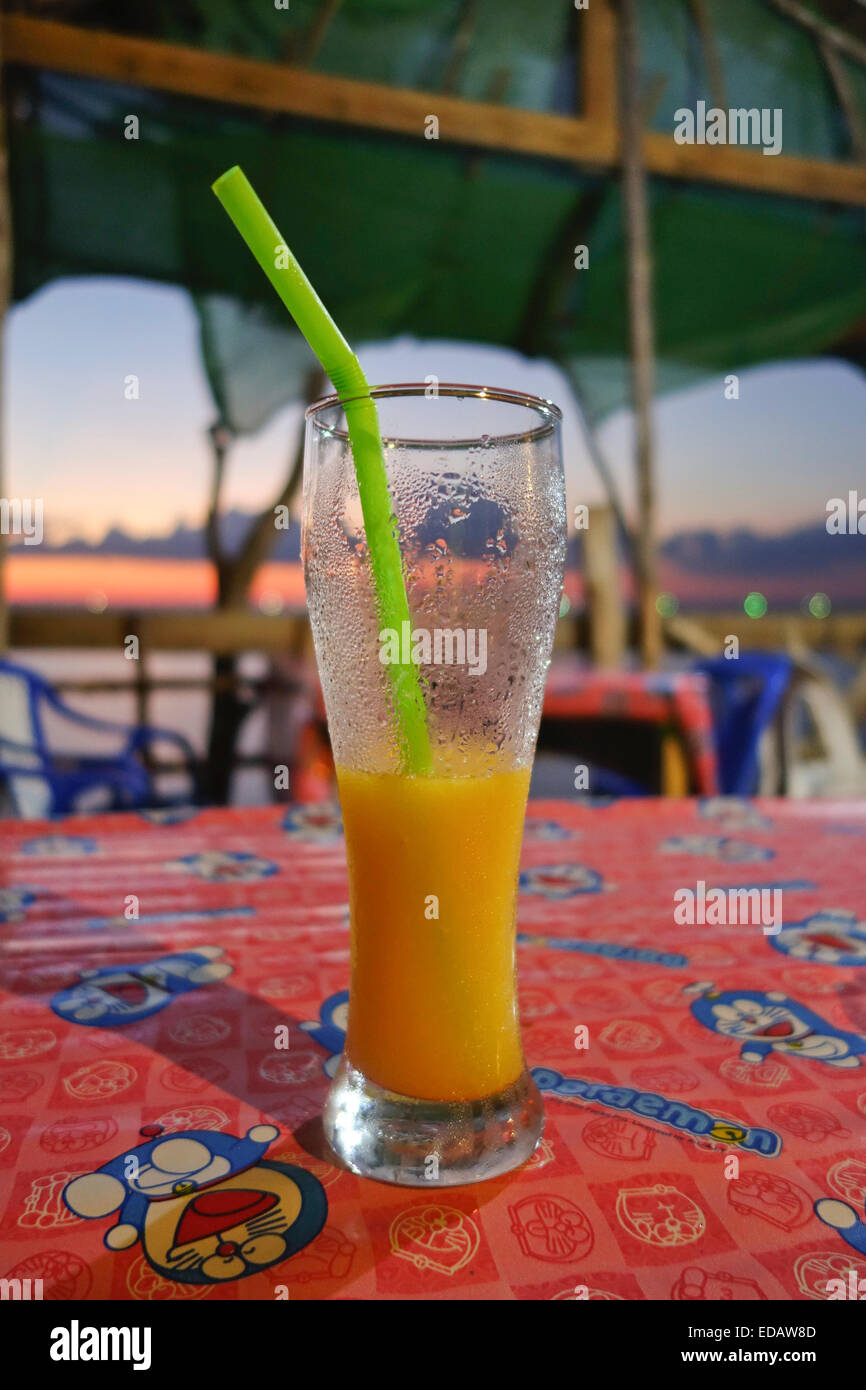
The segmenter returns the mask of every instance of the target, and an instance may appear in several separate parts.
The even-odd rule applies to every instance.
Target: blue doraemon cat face
[[[762,1038],[773,1043],[777,1041],[787,1041],[806,1036],[811,1030],[807,1022],[784,1004],[772,1001],[770,996],[740,995],[732,993],[710,1005],[711,1025],[715,1031],[724,1035],[744,1040]]]
[[[321,1185],[313,1175],[298,1167],[264,1159],[263,1154],[279,1132],[273,1125],[256,1125],[242,1138],[215,1131],[187,1131],[163,1137],[159,1125],[142,1130],[146,1142],[115,1158],[95,1172],[74,1179],[63,1191],[65,1205],[79,1217],[93,1219],[117,1213],[117,1220],[104,1237],[110,1250],[127,1249],[141,1239],[148,1261],[163,1276],[187,1284],[215,1283],[245,1277],[284,1259],[310,1241],[323,1226],[328,1207]]]
[[[150,961],[80,971],[80,982],[56,993],[50,1005],[57,1015],[84,1026],[116,1027],[144,1019],[164,1008],[173,996],[225,978],[232,973],[232,966],[218,958],[224,953],[221,947],[205,946],[192,951],[168,955]]]
[[[859,1055],[866,1051],[866,1039],[856,1034],[842,1031],[800,1003],[780,993],[743,990],[716,991],[710,986],[689,986],[687,991],[701,993],[691,1004],[691,1011],[697,1020],[715,1032],[742,1042],[741,1057],[748,1061],[759,1061],[773,1051],[846,1068],[859,1067]]]
[[[64,1191],[65,1203],[80,1216],[104,1215],[124,1207],[138,1195],[152,1200],[188,1194],[241,1170],[263,1155],[279,1131],[272,1125],[258,1125],[249,1130],[243,1139],[217,1131],[190,1131],[164,1136],[159,1126],[147,1127],[142,1131],[145,1141],[108,1162],[95,1172],[73,1180]]]
[[[668,837],[659,846],[662,853],[696,855],[710,857],[724,862],[739,863],[759,862],[771,859],[776,854],[774,849],[726,836],[713,836],[692,834]]]
[[[836,912],[820,912],[797,922],[783,925],[782,930],[771,940],[774,948],[796,960],[835,966],[866,966],[866,923],[858,921],[852,913]]]

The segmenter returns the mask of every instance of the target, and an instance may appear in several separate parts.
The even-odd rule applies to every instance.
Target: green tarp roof
[[[9,137],[15,244],[15,295],[22,298],[58,276],[100,273],[169,281],[193,292],[202,318],[205,359],[217,404],[232,429],[251,431],[298,391],[311,359],[208,188],[213,178],[234,162],[244,167],[341,326],[356,344],[397,334],[490,342],[549,356],[567,366],[592,419],[626,399],[625,261],[618,181],[558,163],[340,127],[22,68],[13,75]],[[866,211],[653,177],[651,191],[660,389],[765,360],[830,352],[866,315]],[[453,41],[466,7],[457,0],[432,6],[419,0],[344,0],[311,64],[320,71],[434,91],[449,82],[457,95],[550,112],[575,110],[580,15],[569,2],[529,6],[522,0],[478,0],[464,63],[455,70]],[[783,107],[785,153],[843,158],[847,129],[814,42],[760,0],[705,0],[731,105]],[[303,57],[319,7],[318,0],[292,0],[290,9],[188,0],[179,3],[94,6],[76,17],[135,33],[263,58]],[[640,8],[643,75],[657,93],[650,124],[671,133],[675,108],[711,98],[706,56],[685,0],[654,0]],[[575,244],[590,246],[590,269],[574,270]],[[139,139],[124,139],[124,117],[139,117]],[[866,97],[860,69],[848,64],[853,90]]]

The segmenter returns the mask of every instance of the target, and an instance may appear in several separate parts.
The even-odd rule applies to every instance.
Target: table
[[[524,846],[518,954],[525,1046],[547,1103],[543,1144],[523,1171],[481,1186],[424,1192],[362,1181],[327,1161],[317,1116],[340,1043],[350,956],[339,815],[330,805],[118,815],[0,826],[0,927],[3,973],[0,1012],[0,1275],[42,1281],[46,1297],[62,1299],[825,1299],[840,1281],[866,1279],[864,1228],[866,1093],[866,806],[706,800],[531,802]],[[713,907],[716,887],[767,885],[783,892],[784,929],[772,936],[755,925],[677,924],[673,912],[701,914],[700,882]]]
[[[718,771],[714,741],[709,679],[700,672],[653,672],[590,668],[576,655],[556,655],[551,665],[545,692],[543,716],[567,720],[615,718],[654,724],[667,731],[663,746],[663,788],[668,794],[683,795],[692,787],[704,796],[718,792]]]

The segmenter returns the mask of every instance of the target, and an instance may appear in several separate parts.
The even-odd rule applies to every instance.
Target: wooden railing
[[[9,615],[9,646],[18,653],[30,650],[81,650],[122,652],[130,636],[138,639],[138,657],[129,663],[129,679],[77,679],[51,678],[56,690],[65,695],[133,695],[137,725],[149,724],[152,695],[164,692],[216,694],[221,691],[247,689],[260,698],[274,694],[289,695],[297,688],[274,671],[259,679],[240,674],[232,676],[157,676],[152,673],[150,658],[159,652],[184,652],[211,655],[238,655],[248,652],[301,656],[312,653],[311,638],[305,613],[271,616],[251,612],[187,611],[113,611],[101,613],[53,608],[11,608]],[[265,766],[270,760],[265,750],[257,754],[233,754],[232,768]],[[149,758],[151,770],[158,773],[177,771],[183,764],[174,757]]]
[[[122,650],[126,637],[137,636],[142,658],[153,652],[181,651],[223,654],[254,652],[302,655],[312,651],[306,614],[301,612],[270,616],[251,611],[133,610],[93,613],[77,609],[14,607],[10,610],[9,646],[15,648]],[[866,609],[835,613],[821,620],[796,610],[770,613],[759,619],[749,619],[741,610],[697,611],[666,620],[663,625],[669,644],[683,649],[693,645],[688,634],[700,632],[720,649],[728,634],[737,634],[743,647],[785,648],[794,643],[855,656],[866,646]],[[589,638],[587,614],[580,609],[559,620],[556,637],[556,650],[584,648]]]
[[[261,698],[276,694],[289,697],[298,687],[274,668],[264,676],[164,676],[151,673],[149,657],[159,652],[182,652],[222,655],[257,653],[312,659],[312,643],[305,613],[271,616],[251,612],[135,611],[94,613],[64,609],[13,608],[10,613],[10,648],[25,655],[28,650],[85,650],[122,652],[129,636],[138,637],[139,657],[131,666],[129,679],[55,679],[54,684],[64,695],[133,694],[137,723],[148,724],[151,699],[156,692],[215,692],[246,687]],[[821,620],[798,612],[769,614],[755,621],[735,611],[691,613],[665,620],[663,626],[667,642],[673,648],[705,654],[721,653],[726,638],[736,633],[743,649],[826,650],[861,664],[861,674],[866,668],[866,611],[840,613]],[[592,660],[603,663],[604,642],[594,633],[586,611],[576,611],[558,621],[555,650],[585,650]],[[265,766],[271,759],[263,752],[235,756],[234,767]],[[636,617],[626,614],[624,637],[632,647],[636,636]],[[154,772],[175,771],[180,765],[173,758],[153,764]]]

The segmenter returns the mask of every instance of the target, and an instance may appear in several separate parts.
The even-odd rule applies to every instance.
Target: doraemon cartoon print
[[[795,922],[783,924],[781,931],[770,939],[774,948],[797,960],[836,966],[866,966],[866,923],[857,920],[853,913],[824,911]]]
[[[740,1056],[745,1061],[758,1063],[772,1052],[824,1063],[837,1068],[852,1069],[860,1066],[860,1055],[866,1052],[866,1038],[854,1033],[842,1031],[800,1003],[780,993],[736,989],[720,991],[708,983],[686,986],[684,992],[699,994],[691,1003],[691,1012],[698,1021],[715,1032],[740,1041],[742,1045]]]
[[[565,899],[584,894],[595,894],[604,891],[605,886],[601,875],[596,871],[582,864],[570,863],[559,865],[544,865],[531,867],[521,872],[519,878],[519,889],[522,894],[534,894],[556,900]]]
[[[694,834],[667,837],[658,847],[661,853],[707,856],[724,862],[737,863],[762,862],[771,859],[775,854],[775,850],[746,841],[726,836],[714,836]]]
[[[25,919],[27,907],[35,901],[35,893],[27,888],[6,886],[8,887],[0,887],[0,923],[16,923]]]
[[[219,959],[223,954],[223,948],[215,946],[202,946],[193,951],[171,954],[145,962],[81,970],[78,983],[58,992],[51,1001],[51,1008],[59,1016],[80,1025],[114,1028],[142,1020],[164,1008],[174,996],[223,979],[232,973],[232,965]]]
[[[731,796],[700,797],[697,808],[699,816],[719,823],[732,830],[767,829],[772,825],[770,819],[756,808],[748,799]]]
[[[328,997],[320,1007],[320,1022],[303,1022],[299,1026],[331,1054],[323,1064],[324,1073],[331,1078],[335,1075],[340,1058],[345,1046],[349,995],[346,989]]]
[[[141,1132],[145,1141],[90,1173],[71,1180],[62,1195],[71,1213],[90,1220],[116,1214],[118,1219],[105,1235],[105,1245],[112,1250],[128,1249],[140,1239],[148,1262],[163,1277],[190,1284],[215,1284],[246,1277],[285,1259],[306,1245],[322,1230],[327,1214],[327,1201],[320,1182],[307,1170],[261,1157],[279,1132],[273,1125],[253,1126],[243,1138],[215,1131],[191,1130],[162,1137],[161,1126],[146,1126]]]
[[[860,1254],[866,1255],[866,1222],[859,1217],[855,1208],[843,1201],[833,1198],[822,1198],[815,1203],[814,1208],[815,1213],[822,1222],[836,1230],[847,1243]]]

